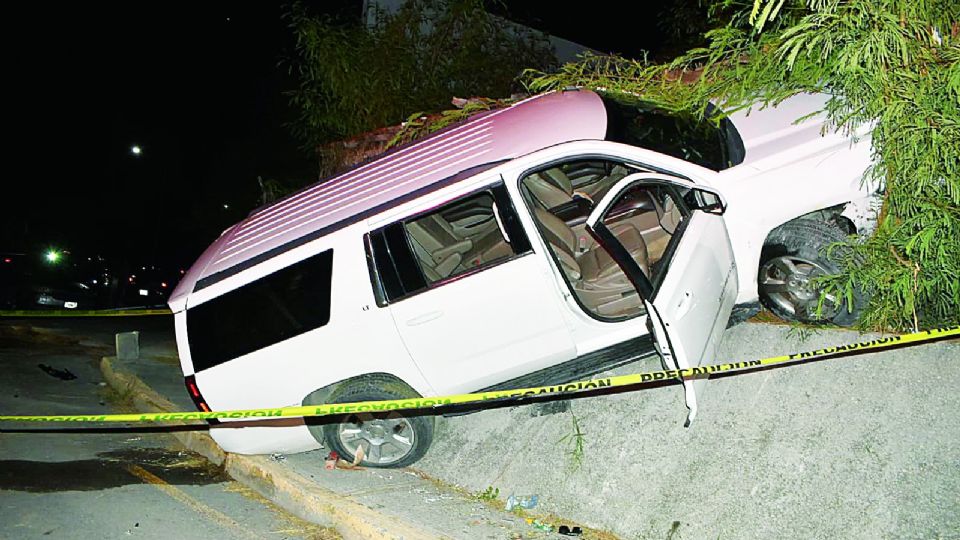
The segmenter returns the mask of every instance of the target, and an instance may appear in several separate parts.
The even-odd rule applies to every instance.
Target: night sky
[[[186,3],[157,2],[42,4],[6,9],[5,23],[6,73],[8,128],[0,252],[31,252],[49,246],[170,266],[186,266],[224,229],[258,205],[257,175],[305,185],[316,178],[316,158],[301,149],[283,125],[293,117],[283,92],[296,84],[281,61],[292,52],[292,36],[281,16],[285,8],[281,3],[206,1]],[[602,51],[638,54],[644,48],[656,47],[658,39],[652,17],[637,19],[609,9],[571,15],[548,1],[511,2],[507,9],[519,20]],[[311,3],[313,10],[360,17],[361,1]],[[138,157],[130,152],[135,144],[143,150]]]

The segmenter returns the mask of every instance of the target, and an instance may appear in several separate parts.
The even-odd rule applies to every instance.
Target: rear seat
[[[473,267],[513,253],[497,226],[471,239],[459,236],[445,219],[438,214],[431,214],[405,224],[415,247],[420,249],[425,253],[417,255],[422,259],[426,258],[431,271],[436,271],[440,279],[447,277],[459,268],[461,270]]]

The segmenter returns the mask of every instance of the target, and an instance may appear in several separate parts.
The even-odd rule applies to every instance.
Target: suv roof
[[[589,91],[564,91],[544,94],[516,103],[510,107],[480,114],[466,121],[399,148],[332,178],[315,184],[273,204],[256,211],[239,223],[226,230],[201,256],[171,295],[171,303],[181,300],[193,290],[207,286],[285,251],[400,204],[427,191],[438,189],[459,172],[485,164],[510,159],[553,145],[574,140],[603,139],[606,129],[606,113],[600,97]]]

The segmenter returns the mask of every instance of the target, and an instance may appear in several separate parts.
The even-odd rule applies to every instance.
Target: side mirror
[[[684,200],[690,209],[700,210],[706,213],[718,215],[723,215],[726,210],[726,203],[718,193],[700,188],[692,188],[684,196]]]

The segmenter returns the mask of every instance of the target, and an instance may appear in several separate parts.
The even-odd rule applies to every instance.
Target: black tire
[[[728,320],[726,328],[730,328],[744,322],[761,311],[761,306],[757,301],[752,303],[743,305],[738,305],[734,307]]]
[[[843,249],[836,249],[828,256],[827,249],[832,243],[846,241],[847,235],[837,228],[821,221],[809,220],[797,220],[783,225],[771,232],[762,249],[758,274],[758,288],[761,304],[783,320],[814,324],[832,324],[840,326],[851,326],[857,321],[866,303],[867,295],[861,290],[854,291],[852,305],[847,305],[843,298],[825,298],[822,316],[816,317],[815,310],[821,291],[809,280],[819,275],[839,274],[842,270],[840,260],[844,254]]]
[[[357,447],[350,443],[355,442],[363,447],[365,455],[360,464],[367,467],[388,468],[405,467],[419,460],[426,452],[432,442],[435,417],[422,415],[416,416],[397,411],[385,413],[353,413],[345,415],[337,422],[322,426],[325,446],[337,452],[344,460],[353,461]],[[327,403],[338,403],[415,398],[421,397],[408,386],[395,378],[379,375],[369,375],[341,384],[330,396]],[[408,448],[403,441],[410,443]]]

